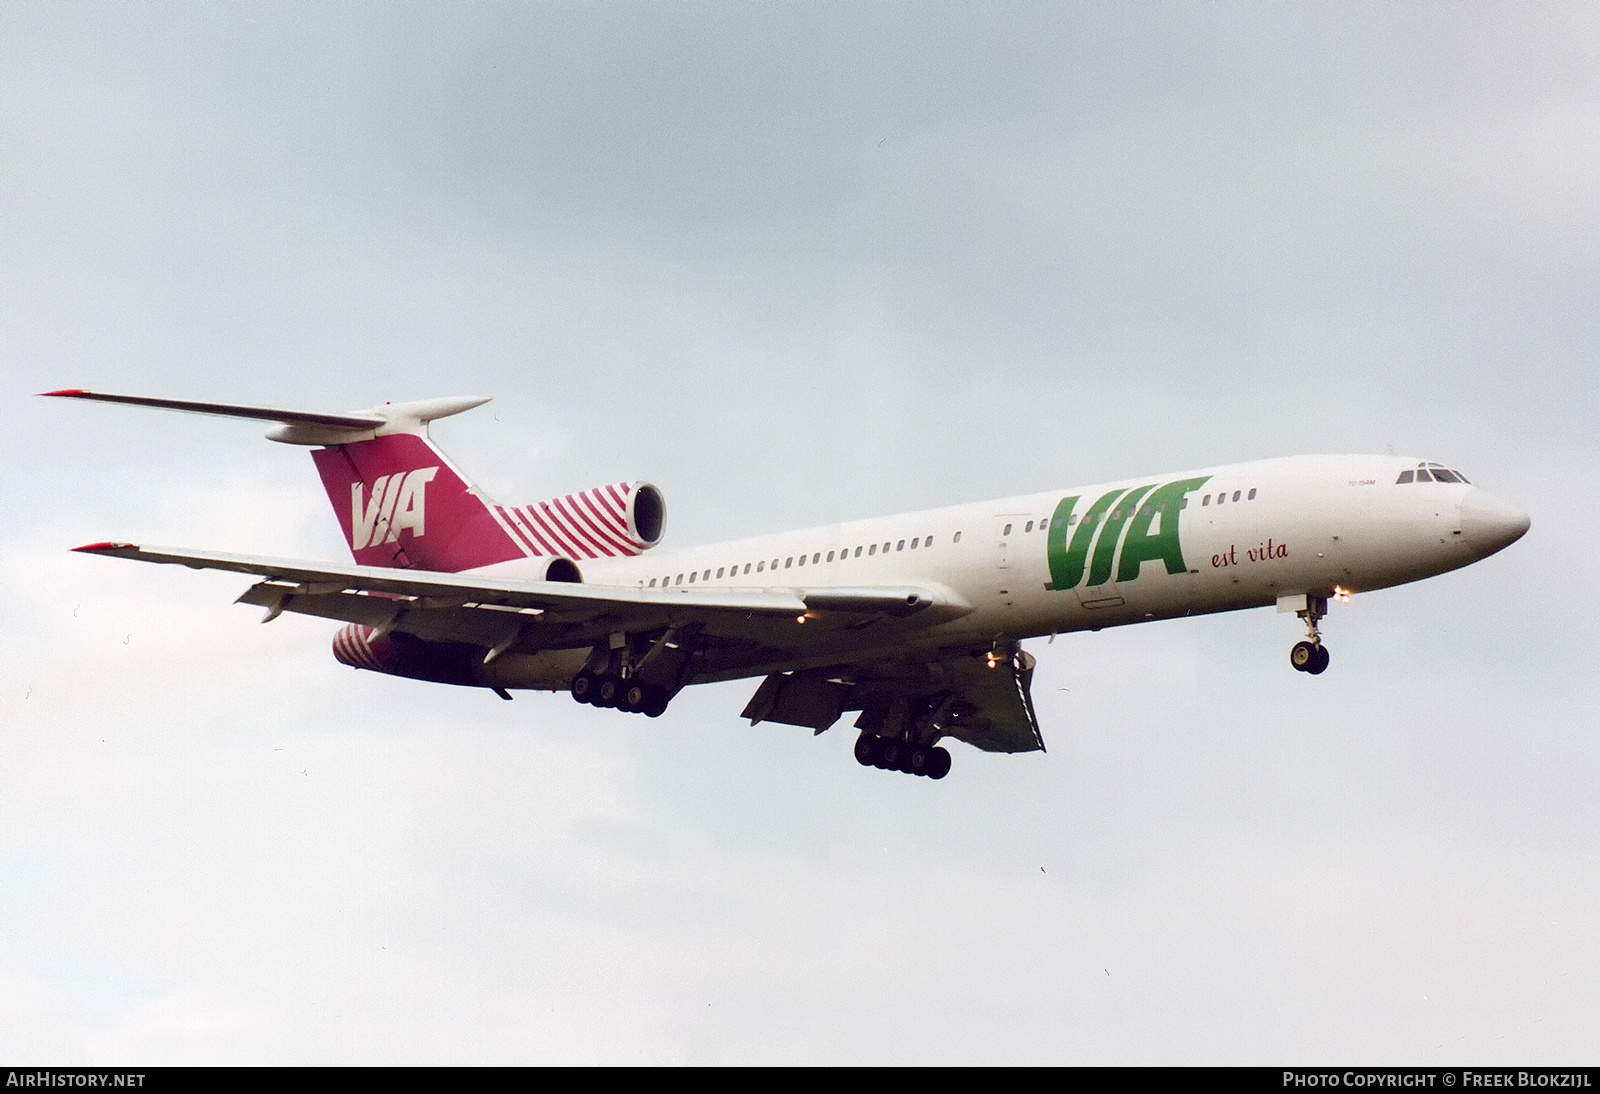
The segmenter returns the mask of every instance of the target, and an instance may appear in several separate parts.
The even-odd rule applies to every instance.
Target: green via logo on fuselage
[[[1053,590],[1062,591],[1077,587],[1088,571],[1087,587],[1103,585],[1111,578],[1114,562],[1117,583],[1136,579],[1144,562],[1161,561],[1170,575],[1186,572],[1179,539],[1179,517],[1186,495],[1209,481],[1210,475],[1166,484],[1111,490],[1097,499],[1074,525],[1071,519],[1081,496],[1064,497],[1057,505],[1048,529],[1047,555]],[[1116,558],[1119,539],[1122,543],[1120,559]]]

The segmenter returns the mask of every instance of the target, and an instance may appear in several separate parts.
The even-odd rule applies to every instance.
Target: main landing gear
[[[1322,644],[1317,622],[1327,614],[1327,599],[1309,594],[1306,598],[1307,608],[1295,613],[1306,620],[1309,640],[1296,643],[1291,652],[1291,664],[1296,670],[1315,675],[1321,674],[1328,666],[1330,658],[1327,648]]]
[[[854,748],[855,757],[860,764],[886,770],[896,770],[909,774],[924,776],[938,780],[948,774],[952,762],[948,750],[938,746],[918,745],[897,739],[863,733],[858,739]]]
[[[651,718],[658,717],[664,712],[670,700],[669,692],[664,687],[610,674],[597,674],[586,669],[576,674],[569,685],[572,696],[579,703],[618,709],[630,713],[642,713]]]

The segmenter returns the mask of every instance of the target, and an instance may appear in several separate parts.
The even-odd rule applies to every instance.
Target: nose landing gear
[[[1327,613],[1327,598],[1308,594],[1305,598],[1306,608],[1295,613],[1306,621],[1309,640],[1297,643],[1291,650],[1291,664],[1294,669],[1314,675],[1322,673],[1328,666],[1330,658],[1327,648],[1322,645],[1318,623]]]

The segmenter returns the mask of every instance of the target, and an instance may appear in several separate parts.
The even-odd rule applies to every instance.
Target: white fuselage
[[[644,555],[584,563],[585,583],[691,591],[711,587],[808,589],[914,585],[938,594],[940,623],[913,616],[861,630],[844,626],[818,628],[813,653],[780,667],[811,667],[878,649],[942,648],[1004,637],[1014,639],[1275,604],[1279,597],[1365,591],[1409,582],[1463,567],[1517,539],[1528,526],[1527,516],[1464,482],[1396,482],[1403,472],[1420,466],[1416,459],[1366,456],[1309,456],[1267,460],[1087,486]],[[572,670],[570,652],[537,667],[529,658],[507,674],[509,686],[561,686]],[[480,570],[505,577],[527,576],[525,561]],[[730,677],[770,672],[770,666],[750,666]]]

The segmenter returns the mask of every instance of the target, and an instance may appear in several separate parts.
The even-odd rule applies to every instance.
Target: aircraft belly
[[[476,669],[483,686],[511,689],[566,690],[573,676],[584,667],[590,650],[584,649],[551,650],[530,654],[506,653],[489,664]]]

